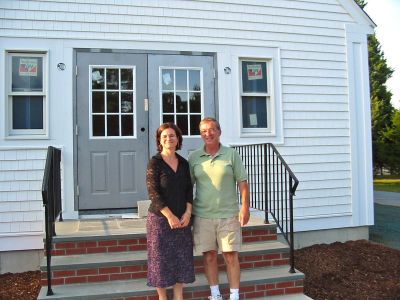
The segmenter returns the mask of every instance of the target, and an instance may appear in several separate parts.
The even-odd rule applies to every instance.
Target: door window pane
[[[122,115],[121,118],[121,124],[122,136],[133,136],[134,131],[133,130],[133,116],[131,115]]]
[[[199,129],[199,124],[201,120],[201,115],[191,115],[190,118],[190,135],[198,135],[200,134]]]
[[[162,102],[161,113],[162,111],[162,122],[176,122],[182,131],[183,135],[199,135],[198,128],[198,122],[200,122],[202,111],[203,113],[202,102],[202,72],[200,68],[169,68],[167,69],[162,69],[160,74]],[[193,122],[197,122],[196,126],[192,126]]]
[[[201,87],[200,78],[200,70],[190,70],[189,73],[189,90],[194,91],[200,91]]]
[[[118,113],[119,111],[119,93],[117,92],[107,92],[107,112],[110,113]]]
[[[101,116],[95,115],[92,120],[93,120],[92,125],[93,136],[105,136],[105,119],[104,115],[99,115]]]
[[[43,91],[43,57],[18,56],[12,56],[12,92],[34,92]]]
[[[12,101],[13,105],[12,109],[13,113],[13,129],[43,129],[43,96],[14,96]]]
[[[254,61],[242,61],[242,87],[244,93],[268,93],[267,87],[267,83],[266,62]]]
[[[104,100],[104,92],[93,92],[92,95],[92,109],[93,113],[104,113],[104,107],[105,109]]]
[[[107,118],[107,135],[110,136],[119,136],[119,116],[117,115],[108,115]]]
[[[174,74],[173,70],[169,69],[165,69],[163,70],[162,71],[162,76],[161,80],[162,82],[162,89],[165,90],[174,90]]]
[[[188,96],[186,92],[185,93],[177,92],[176,95],[176,111],[179,113],[184,113],[188,111],[188,101],[187,96]]]
[[[164,113],[169,113],[174,112],[174,93],[168,92],[164,92],[162,95],[162,103],[163,107],[162,108]]]
[[[188,116],[186,115],[177,115],[177,125],[181,130],[183,135],[188,135]]]
[[[267,105],[265,97],[242,97],[242,104],[243,128],[267,128]]]
[[[93,68],[92,71],[92,89],[104,89],[104,68]]]
[[[199,93],[195,93],[191,92],[190,95],[190,112],[193,113],[200,113],[201,111],[201,94]]]
[[[187,90],[187,70],[176,70],[175,75],[176,73],[176,90],[183,90],[183,91]]]
[[[131,69],[121,69],[121,89],[124,90],[132,90],[133,88],[133,70]]]
[[[163,115],[163,123],[170,122],[171,122],[175,123],[174,119],[174,115]]]
[[[132,113],[133,111],[133,93],[131,92],[122,92],[121,95],[121,112],[124,113]]]
[[[113,89],[115,90],[119,88],[119,70],[117,69],[107,69],[107,89]]]

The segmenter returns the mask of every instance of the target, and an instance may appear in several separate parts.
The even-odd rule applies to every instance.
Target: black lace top
[[[193,203],[193,190],[188,163],[184,158],[177,154],[178,162],[177,172],[174,172],[170,166],[162,159],[161,154],[158,153],[149,160],[147,168],[146,181],[148,193],[151,203],[149,209],[149,211],[162,217],[160,210],[167,206],[179,219],[182,216],[186,209],[186,202]]]

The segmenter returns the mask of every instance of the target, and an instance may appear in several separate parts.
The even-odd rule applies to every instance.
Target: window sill
[[[38,135],[30,134],[21,134],[19,135],[9,135],[5,137],[5,140],[45,140],[49,139],[49,138],[48,134],[36,134]]]

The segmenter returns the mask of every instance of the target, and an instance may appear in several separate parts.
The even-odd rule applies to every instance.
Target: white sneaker
[[[222,296],[220,295],[216,296],[209,296],[208,299],[211,300],[223,300]]]

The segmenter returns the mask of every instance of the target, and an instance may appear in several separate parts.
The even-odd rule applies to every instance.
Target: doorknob
[[[141,127],[140,131],[141,129],[141,132],[144,132],[146,129],[143,127]]]

